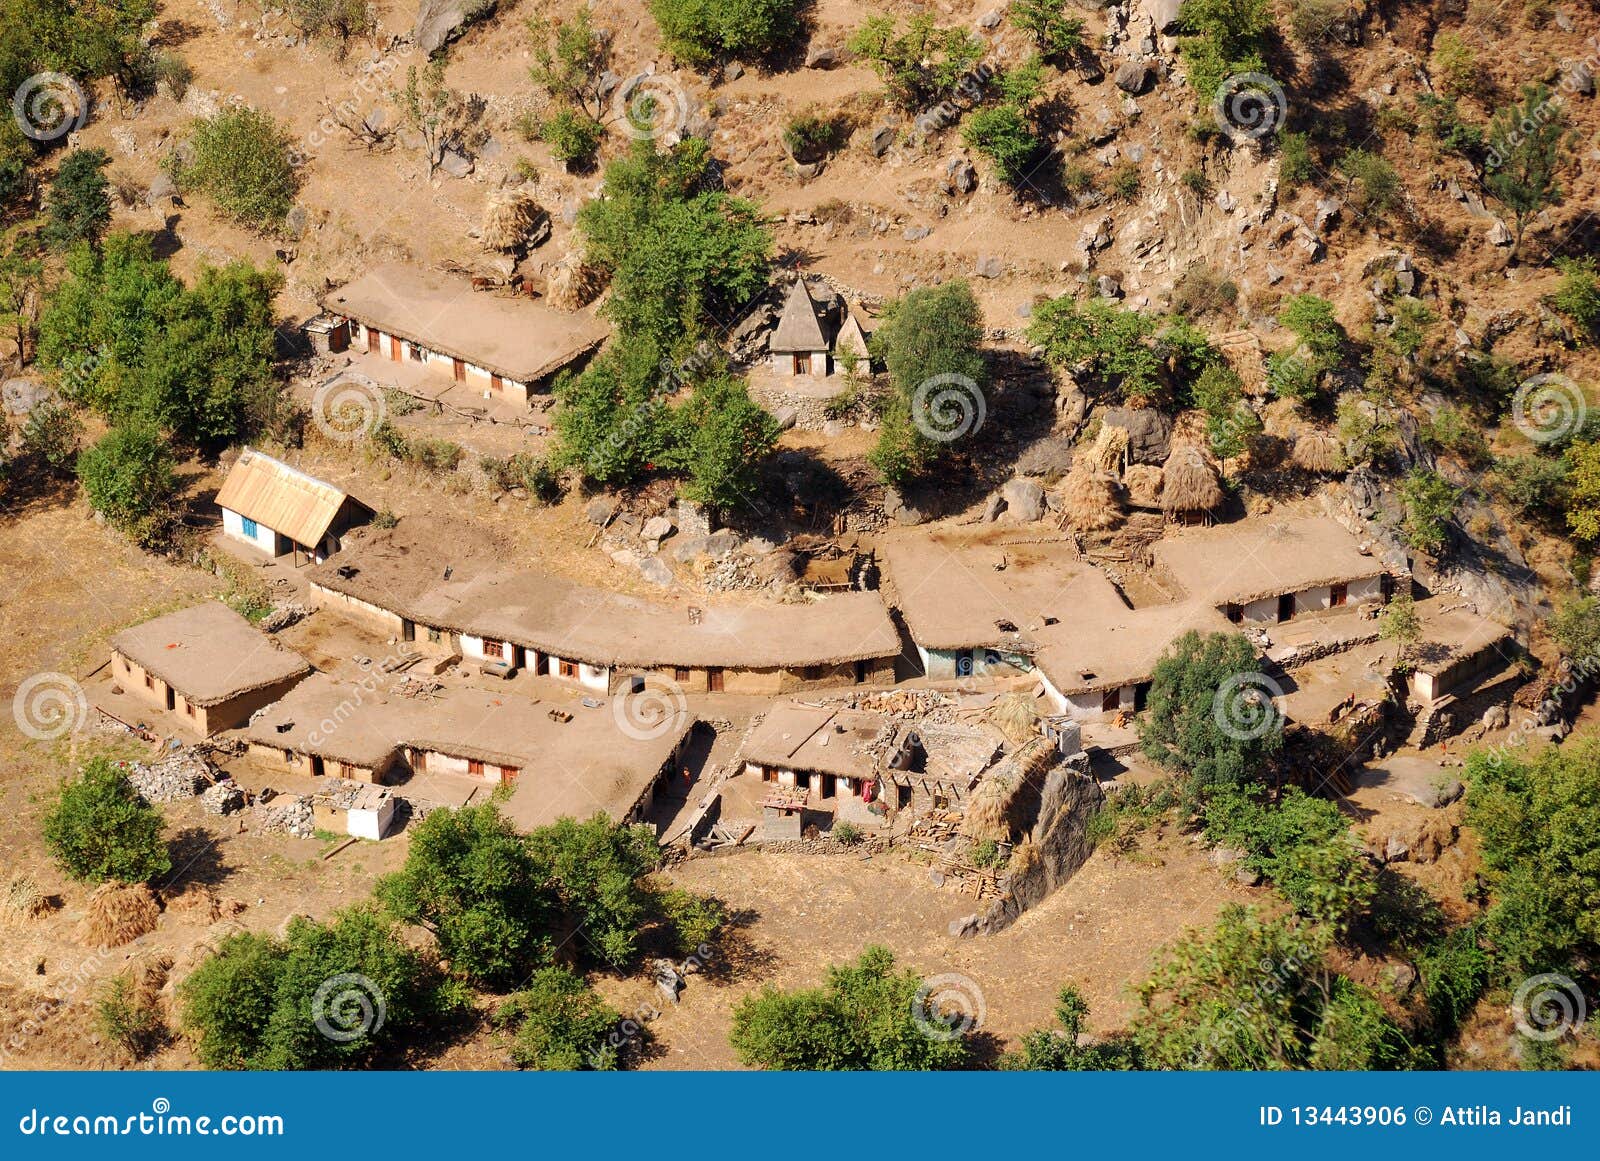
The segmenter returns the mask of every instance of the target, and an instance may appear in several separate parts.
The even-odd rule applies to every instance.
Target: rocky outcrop
[[[459,36],[467,25],[492,13],[496,5],[496,0],[420,0],[418,14],[414,32],[414,40],[419,50],[426,55],[431,55]]]

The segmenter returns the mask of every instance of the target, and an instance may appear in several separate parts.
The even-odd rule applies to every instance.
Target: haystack
[[[1087,461],[1091,458],[1086,456],[1084,465],[1075,464],[1064,480],[1061,488],[1060,499],[1066,523],[1078,532],[1104,531],[1116,527],[1123,519],[1116,478],[1108,473],[1094,469]]]
[[[994,725],[1010,740],[1020,743],[1028,741],[1039,735],[1039,714],[1032,698],[1020,692],[1011,692],[1002,696],[995,701],[987,713],[987,720]]]
[[[220,896],[215,889],[205,884],[188,883],[182,891],[163,899],[164,910],[171,915],[181,917],[185,920],[209,925],[220,919],[238,914],[245,909],[245,904],[237,898]]]
[[[601,271],[587,263],[584,251],[575,247],[552,270],[547,281],[547,301],[556,308],[574,312],[595,300],[604,288],[605,278]]]
[[[1344,451],[1338,437],[1331,432],[1309,429],[1298,436],[1294,442],[1293,457],[1295,464],[1306,471],[1329,475],[1339,474],[1346,468]]]
[[[1216,471],[1202,450],[1194,445],[1179,445],[1173,449],[1164,467],[1160,507],[1170,517],[1185,519],[1207,516],[1222,504],[1223,494]]]
[[[1049,739],[1036,735],[1012,754],[987,771],[969,797],[962,817],[961,830],[968,837],[976,841],[1010,842],[1028,832],[1037,813],[1045,777],[1058,758]]]
[[[509,253],[517,252],[523,249],[537,230],[548,220],[549,215],[530,193],[522,190],[512,190],[493,195],[487,204],[480,233],[483,244],[489,249]]]
[[[50,910],[51,904],[50,900],[32,877],[23,872],[12,876],[6,885],[3,898],[0,902],[0,916],[6,923],[16,923],[28,921]]]
[[[1156,509],[1160,507],[1163,476],[1163,469],[1157,465],[1136,464],[1130,466],[1125,473],[1124,482],[1128,495],[1129,502],[1134,508]]]
[[[122,946],[154,930],[160,917],[160,905],[155,894],[147,884],[109,881],[96,888],[90,897],[85,916],[78,928],[79,937],[90,947],[117,947]]]
[[[1102,472],[1120,474],[1126,458],[1129,441],[1129,431],[1124,427],[1112,425],[1102,425],[1093,444],[1086,454],[1088,466]]]
[[[1269,393],[1269,387],[1265,358],[1259,338],[1250,330],[1239,330],[1225,333],[1218,338],[1217,345],[1220,353],[1231,369],[1239,376],[1245,394],[1252,397],[1261,397]]]

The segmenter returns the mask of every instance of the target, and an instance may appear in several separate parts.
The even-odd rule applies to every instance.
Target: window
[[[243,534],[247,537],[254,539],[258,537],[258,525],[256,521],[250,518],[242,518],[242,524]]]
[[[441,630],[434,628],[427,628],[427,640],[431,643],[438,643],[442,640]]]
[[[481,761],[468,759],[468,774],[476,776],[483,776],[485,772],[484,763]]]
[[[427,357],[426,351],[414,344],[408,344],[408,351],[411,360],[421,362],[425,362]]]
[[[675,682],[682,683],[688,682],[690,678],[690,669],[681,667],[675,667],[673,671],[673,678]]]
[[[150,673],[146,672],[144,676],[144,683],[147,689],[154,690],[154,679]]]
[[[482,645],[483,656],[487,658],[504,659],[504,643],[498,640],[484,639]]]
[[[572,661],[564,660],[560,660],[558,664],[558,670],[559,676],[566,678],[576,678],[579,676],[577,663]]]

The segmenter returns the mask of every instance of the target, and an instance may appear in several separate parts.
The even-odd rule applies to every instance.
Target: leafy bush
[[[98,243],[111,219],[111,204],[108,192],[109,184],[104,172],[111,159],[102,149],[79,149],[71,152],[63,160],[50,186],[48,219],[41,235],[56,249],[68,249],[81,242]]]
[[[1216,268],[1204,262],[1198,262],[1187,267],[1174,286],[1172,297],[1172,308],[1177,313],[1192,319],[1232,308],[1238,300],[1238,285]]]
[[[1139,725],[1142,750],[1154,761],[1185,776],[1192,793],[1213,786],[1239,786],[1259,779],[1282,744],[1283,720],[1275,706],[1260,697],[1252,702],[1252,677],[1260,667],[1256,647],[1242,634],[1188,632],[1172,644],[1156,664],[1147,700],[1147,712]]]
[[[49,475],[68,476],[72,474],[79,450],[79,442],[84,430],[82,423],[71,409],[51,400],[37,405],[30,411],[21,433],[21,453]]]
[[[1267,72],[1263,56],[1265,37],[1274,24],[1267,0],[1183,0],[1179,15],[1186,34],[1180,41],[1180,51],[1186,66],[1190,83],[1205,104],[1209,104],[1226,78],[1233,74]]]
[[[1593,332],[1600,323],[1600,276],[1594,256],[1580,258],[1556,258],[1556,265],[1562,276],[1561,284],[1550,300],[1553,307],[1571,319],[1581,331]]]
[[[1292,190],[1311,181],[1318,170],[1309,135],[1303,132],[1285,131],[1278,135],[1278,145],[1280,161],[1279,170],[1280,182],[1285,190]]]
[[[1130,162],[1124,161],[1113,167],[1108,177],[1108,186],[1111,196],[1123,201],[1131,201],[1137,198],[1141,185],[1141,180],[1139,167]]]
[[[1351,461],[1355,463],[1376,461],[1390,452],[1396,445],[1398,438],[1393,422],[1382,405],[1353,394],[1345,394],[1340,397],[1336,405],[1337,432]]]
[[[661,30],[663,41],[676,57],[698,68],[722,59],[748,60],[768,56],[792,41],[799,30],[800,0],[650,0],[649,7]]]
[[[356,36],[372,35],[376,28],[375,16],[365,0],[289,0],[287,7],[290,18],[297,27],[309,37],[330,37],[336,40],[338,56],[343,59],[349,39]]]
[[[550,1071],[615,1070],[619,1065],[619,1052],[608,1041],[622,1020],[619,1014],[605,1004],[583,978],[565,967],[553,966],[538,970],[526,987],[503,1004],[495,1014],[496,1023],[512,1030],[510,1055],[519,1068]]]
[[[1058,992],[1055,1010],[1056,1026],[1036,1029],[1023,1035],[1020,1050],[1007,1053],[1001,1058],[1000,1067],[1006,1070],[1035,1071],[1116,1071],[1137,1070],[1144,1067],[1140,1050],[1130,1037],[1121,1033],[1095,1040],[1088,1040],[1084,1024],[1091,1009],[1076,987],[1066,986]]]
[[[1504,497],[1518,513],[1526,517],[1544,517],[1561,511],[1565,502],[1569,469],[1564,459],[1535,454],[1517,456],[1501,456],[1495,460],[1494,475]]]
[[[145,882],[169,872],[172,862],[163,836],[164,822],[159,811],[141,798],[123,773],[104,757],[92,759],[76,777],[66,782],[44,817],[43,834],[47,846],[65,872],[80,881],[100,882],[110,880]]]
[[[1600,597],[1594,596],[1571,597],[1563,602],[1548,623],[1548,631],[1566,657],[1576,660],[1600,658]]]
[[[115,427],[77,457],[76,472],[91,506],[114,526],[144,546],[157,544],[166,534],[169,525],[167,510],[176,493],[174,462],[166,441],[152,428],[145,426]]]
[[[1419,467],[1412,470],[1401,484],[1400,497],[1405,513],[1402,525],[1402,535],[1408,546],[1435,555],[1446,545],[1448,526],[1458,499],[1457,489],[1435,472]]]
[[[568,168],[588,166],[593,162],[604,136],[604,127],[579,110],[563,108],[537,124],[537,137],[551,147],[552,154]]]
[[[1573,445],[1566,453],[1568,487],[1565,499],[1566,521],[1575,538],[1581,541],[1590,542],[1600,538],[1600,442],[1581,442]]]
[[[1020,184],[1032,171],[1043,146],[1026,114],[1017,104],[1007,103],[973,112],[962,130],[966,144],[988,160],[1001,180],[1012,185]]]
[[[1449,97],[1459,97],[1472,94],[1484,83],[1485,75],[1472,48],[1459,33],[1447,29],[1439,32],[1434,41],[1432,59],[1434,71],[1440,86]]]
[[[147,998],[139,996],[126,975],[118,975],[107,980],[95,1002],[94,1013],[96,1029],[101,1038],[116,1045],[136,1061],[144,1058],[158,1046],[167,1032],[158,1007]]]
[[[293,1070],[360,1066],[378,1049],[406,1034],[416,1034],[459,1002],[459,996],[442,985],[433,964],[403,942],[395,928],[370,907],[360,906],[338,913],[328,925],[302,917],[292,918],[282,938],[252,932],[226,936],[215,952],[178,986],[183,1027],[195,1041],[196,1052],[204,1067],[216,1069]]]
[[[1084,45],[1084,22],[1079,18],[1066,16],[1066,0],[1014,0],[1007,10],[1012,25],[1032,38],[1037,51],[1046,59],[1062,61],[1076,54]]]
[[[922,995],[922,979],[910,970],[896,970],[893,954],[886,948],[872,945],[854,964],[829,967],[824,987],[783,993],[769,986],[759,993],[745,996],[735,1008],[730,1041],[743,1064],[771,1070],[942,1070],[962,1067],[969,1055],[966,1040],[957,1027],[940,1023],[942,1013],[927,1010],[937,998]],[[930,1035],[925,1026],[934,1026],[939,1035]]]
[[[872,65],[885,82],[889,99],[906,113],[931,108],[955,93],[964,76],[977,64],[983,53],[983,43],[963,28],[937,28],[931,16],[920,14],[910,18],[903,32],[893,16],[872,16],[849,38],[848,49],[858,58]]]
[[[685,956],[694,955],[715,936],[727,921],[727,911],[718,900],[678,888],[669,887],[655,892],[652,905],[662,921],[671,929],[675,948],[678,954]]]
[[[1349,10],[1345,0],[1290,0],[1289,25],[1297,40],[1304,45],[1311,46],[1329,37],[1335,24],[1346,18]]]
[[[1166,391],[1168,362],[1177,368],[1180,379],[1198,374],[1217,357],[1203,333],[1181,319],[1148,316],[1101,297],[1080,302],[1068,294],[1036,306],[1028,330],[1029,341],[1043,348],[1050,363],[1096,378],[1128,399],[1152,398]]]
[[[840,125],[832,119],[808,111],[796,115],[785,124],[782,134],[783,143],[790,155],[800,162],[805,163],[818,161],[837,148],[841,142],[842,136]]]
[[[246,106],[231,106],[195,123],[189,139],[190,158],[173,164],[173,177],[182,188],[206,193],[225,214],[254,229],[268,232],[280,226],[293,204],[300,183],[293,162],[293,138],[271,116]]]
[[[1278,321],[1299,338],[1315,370],[1320,373],[1338,366],[1345,337],[1344,329],[1338,323],[1332,302],[1312,294],[1300,294],[1288,298],[1279,310]]]
[[[177,53],[169,51],[156,51],[151,58],[151,78],[153,83],[166,85],[175,101],[183,100],[193,79],[193,70],[185,58]]]
[[[1363,149],[1354,149],[1346,152],[1338,161],[1338,167],[1349,183],[1348,195],[1352,206],[1362,215],[1383,215],[1397,204],[1402,193],[1400,178],[1393,166],[1379,154]]]

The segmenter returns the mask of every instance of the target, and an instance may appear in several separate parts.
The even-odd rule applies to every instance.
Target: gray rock
[[[874,157],[883,157],[892,146],[895,138],[895,128],[889,124],[876,129],[870,140],[869,148]]]
[[[809,69],[830,69],[841,63],[842,55],[837,48],[812,44],[808,49],[804,62],[804,66]]]
[[[1042,519],[1045,509],[1043,488],[1037,480],[1025,478],[1017,478],[1009,481],[1002,487],[1001,494],[1006,506],[1005,514],[1009,522],[1026,523]]]
[[[971,193],[977,188],[978,176],[975,167],[965,159],[953,159],[947,169],[950,179],[950,183],[955,192],[963,194]]]
[[[28,415],[36,406],[55,397],[55,391],[42,381],[29,378],[11,378],[0,385],[0,396],[6,414],[20,417]]]
[[[1160,33],[1166,33],[1178,28],[1181,0],[1140,0],[1140,10],[1149,17],[1155,30]]]
[[[723,72],[724,79],[729,82],[736,81],[745,74],[745,68],[741,63],[735,60],[729,63],[725,68]]]
[[[1315,208],[1314,229],[1319,234],[1324,233],[1329,225],[1336,221],[1343,207],[1341,201],[1336,198],[1326,198],[1318,200]]]
[[[308,222],[308,212],[303,206],[295,205],[286,213],[283,224],[285,232],[290,239],[297,240],[303,236]]]
[[[1223,213],[1230,213],[1237,207],[1237,201],[1228,190],[1224,189],[1218,191],[1214,202]]]
[[[1120,299],[1124,293],[1120,282],[1116,277],[1108,275],[1099,275],[1096,281],[1097,291],[1101,297],[1109,299]]]
[[[585,507],[585,516],[588,521],[594,524],[603,526],[610,522],[616,513],[618,506],[617,500],[610,496],[601,495],[595,498]]]
[[[797,413],[794,407],[780,407],[772,413],[778,425],[780,431],[790,430],[795,427],[797,420]]]
[[[1491,226],[1487,234],[1487,240],[1491,245],[1499,247],[1511,245],[1514,239],[1512,234],[1503,221],[1496,219]]]
[[[1005,509],[1005,500],[998,491],[990,494],[986,501],[984,510],[981,518],[983,522],[988,523],[995,522]]]
[[[1163,465],[1170,453],[1170,442],[1172,431],[1172,420],[1157,409],[1117,407],[1107,410],[1102,417],[1103,424],[1124,428],[1129,434],[1129,456],[1132,463]]]
[[[1003,17],[1003,11],[999,9],[993,9],[978,18],[977,23],[978,27],[987,30],[991,30],[999,26]]]
[[[829,419],[824,422],[822,429],[822,434],[828,438],[836,438],[842,435],[846,429],[846,425],[842,422],[836,419]]]
[[[1596,92],[1596,83],[1593,71],[1585,61],[1572,61],[1563,72],[1560,81],[1561,88],[1582,96],[1593,97]]]
[[[1481,720],[1484,727],[1489,730],[1502,729],[1509,724],[1509,715],[1506,705],[1496,704],[1485,710]]]
[[[1410,847],[1399,835],[1391,835],[1387,840],[1383,849],[1383,857],[1386,862],[1404,862],[1410,856]]]
[[[927,514],[907,504],[897,489],[887,488],[884,495],[884,515],[902,525],[910,526],[925,523],[929,518]]]
[[[1464,794],[1464,785],[1458,778],[1439,781],[1435,786],[1427,804],[1437,808],[1442,808],[1458,800]]]
[[[171,178],[166,173],[158,173],[152,180],[145,196],[146,203],[153,206],[160,202],[169,200],[177,196],[177,189]]]
[[[495,6],[495,0],[420,0],[417,19],[413,36],[416,47],[425,56],[433,54],[460,34],[470,19],[482,18],[492,12]]]
[[[641,539],[650,542],[654,545],[672,534],[675,528],[673,521],[665,515],[658,515],[651,518],[646,521],[639,534]]]
[[[673,582],[673,575],[670,568],[657,556],[649,556],[642,559],[638,566],[640,574],[648,581],[659,586],[670,586]]]
[[[703,536],[676,540],[670,554],[678,563],[686,563],[705,553],[708,538]]]
[[[727,556],[739,547],[740,541],[737,533],[729,529],[722,529],[706,537],[705,546],[706,554],[716,559],[720,559]]]
[[[1059,435],[1052,435],[1035,442],[1018,457],[1016,469],[1023,476],[1063,476],[1070,469],[1074,456],[1071,438]]]
[[[1005,273],[1005,265],[998,257],[991,255],[979,256],[975,265],[974,271],[977,276],[989,279],[1002,277]]]
[[[1266,275],[1269,285],[1275,285],[1283,280],[1286,276],[1286,272],[1279,267],[1269,262],[1266,266]]]
[[[795,162],[794,167],[796,175],[802,180],[810,181],[822,173],[825,167],[825,162],[818,161],[816,162]]]
[[[472,159],[453,149],[445,149],[441,157],[438,168],[449,176],[463,178],[471,174],[474,168],[474,163]]]
[[[709,513],[704,504],[681,498],[673,510],[675,522],[682,535],[688,537],[708,536],[712,530],[712,521]]]
[[[1217,846],[1208,852],[1208,860],[1212,866],[1221,868],[1233,866],[1241,862],[1245,857],[1245,853],[1242,849],[1225,846]]]
[[[236,812],[244,808],[247,800],[243,791],[231,781],[221,781],[210,787],[200,795],[201,808],[208,814],[225,816]]]
[[[903,232],[903,238],[907,241],[917,241],[930,235],[932,231],[929,227],[923,226],[907,226]]]
[[[1147,61],[1128,61],[1119,66],[1114,75],[1114,82],[1120,90],[1133,95],[1142,94],[1148,89],[1155,71]]]

